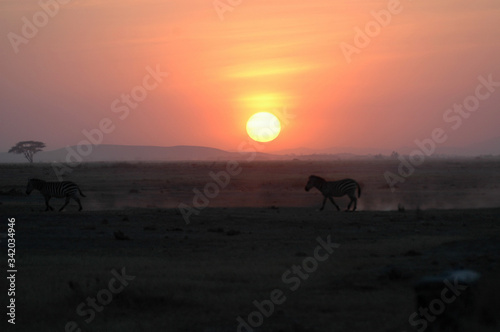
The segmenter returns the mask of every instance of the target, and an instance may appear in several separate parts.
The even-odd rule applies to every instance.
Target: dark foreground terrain
[[[416,310],[414,286],[421,277],[459,268],[473,269],[483,274],[475,303],[459,321],[461,331],[500,331],[500,291],[500,212],[499,195],[500,163],[492,161],[428,161],[391,193],[383,176],[385,170],[398,170],[394,161],[294,162],[241,163],[242,170],[209,201],[209,205],[190,216],[188,225],[176,205],[182,202],[191,208],[197,187],[202,193],[206,184],[215,181],[209,175],[226,169],[227,163],[109,164],[81,165],[66,178],[79,184],[86,197],[82,199],[84,211],[78,212],[74,201],[62,212],[44,212],[43,197],[37,191],[27,197],[23,194],[28,177],[56,180],[51,165],[3,165],[0,186],[0,211],[3,221],[0,227],[2,277],[1,282],[2,331],[94,331],[368,331],[418,331],[423,324],[410,324],[410,319]],[[310,173],[332,178],[352,177],[362,183],[362,194],[356,213],[336,212],[331,203],[320,213],[321,195],[318,191],[304,192],[304,186]],[[7,237],[7,218],[15,218],[16,262],[16,325],[7,324]],[[57,209],[64,203],[60,198],[50,202]],[[338,199],[339,206],[346,207],[348,200]]]

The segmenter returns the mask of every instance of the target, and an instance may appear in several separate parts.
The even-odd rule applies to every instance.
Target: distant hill
[[[80,153],[76,146],[41,152],[35,155],[35,162],[76,162],[83,161],[87,162],[140,161],[198,161],[237,160],[246,160],[251,156],[250,152],[244,153],[227,151],[215,148],[198,146],[175,146],[169,147],[147,146],[112,145],[94,145],[88,154],[84,147],[80,147]],[[307,160],[339,160],[372,158],[376,155],[382,154],[388,156],[393,150],[368,148],[345,148],[337,147],[325,149],[300,148],[277,151],[270,153],[255,152],[255,160],[290,160],[294,159]],[[447,147],[437,146],[435,155],[448,156],[469,156],[489,155],[500,156],[500,137],[475,143],[465,147]],[[27,162],[24,156],[0,151],[0,163],[22,163]],[[401,154],[407,155],[417,148],[416,146],[404,146],[393,149]]]
[[[404,155],[410,154],[414,150],[418,148],[415,144],[408,146],[400,146],[393,149],[365,148],[334,147],[322,149],[314,149],[303,147],[278,151],[274,152],[276,154],[302,157],[312,158],[315,156],[322,156],[318,159],[324,159],[325,156],[334,156],[338,159],[350,159],[363,158],[380,154],[388,156],[394,151]],[[438,145],[437,144],[435,154],[443,156],[465,156],[467,157],[485,155],[492,155],[496,156],[500,155],[500,137],[491,139],[474,143],[467,146],[459,147],[454,147]]]
[[[474,143],[467,146],[461,147],[457,147],[443,146],[437,145],[436,150],[434,154],[450,156],[464,156],[468,157],[486,155],[500,156],[500,136],[495,138],[491,139]],[[410,153],[417,148],[416,144],[415,146],[407,146],[401,147],[395,150],[402,154],[406,155]]]
[[[334,147],[322,149],[315,149],[303,147],[298,148],[282,150],[274,152],[275,154],[284,155],[306,156],[323,155],[334,155],[338,157],[356,157],[363,156],[380,154],[384,154],[389,155],[392,151],[392,150],[372,148],[360,148],[338,147]]]
[[[483,141],[473,144],[468,147],[474,154],[487,154],[500,155],[500,136],[495,138]]]
[[[49,151],[38,152],[35,156],[35,162],[78,162],[83,161],[87,162],[108,161],[188,161],[205,160],[209,161],[224,160],[244,160],[250,158],[251,154],[249,153],[230,152],[214,148],[195,146],[178,146],[166,147],[144,146],[112,145],[98,145],[92,147],[91,152],[87,156],[83,156],[86,152],[84,146],[79,153],[76,146]],[[23,156],[5,152],[0,154],[0,162],[6,163],[27,162]],[[255,158],[257,160],[285,159],[280,156],[257,152]]]

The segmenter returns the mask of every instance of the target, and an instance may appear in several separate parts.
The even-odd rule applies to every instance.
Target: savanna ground
[[[241,171],[187,224],[176,206],[181,202],[192,206],[196,188],[203,192],[205,185],[214,181],[209,172],[218,173],[227,167],[227,162],[81,164],[65,178],[79,184],[86,197],[82,199],[84,210],[79,213],[73,200],[63,212],[44,212],[43,197],[37,192],[24,196],[27,179],[33,177],[54,181],[56,177],[50,164],[0,166],[0,208],[2,219],[0,234],[7,233],[7,218],[15,218],[16,260],[16,326],[7,324],[7,315],[2,313],[1,331],[65,331],[66,323],[73,321],[83,331],[195,331],[208,332],[237,331],[239,316],[246,320],[257,309],[253,302],[269,300],[274,289],[283,291],[282,301],[255,331],[417,331],[409,323],[409,317],[416,311],[414,285],[421,277],[459,268],[474,269],[482,274],[481,292],[475,312],[461,321],[463,331],[499,331],[500,260],[500,160],[428,160],[392,192],[384,178],[384,171],[397,172],[398,160],[372,160],[368,161],[311,161],[241,162]],[[323,196],[315,189],[306,193],[304,187],[310,174],[320,175],[329,180],[350,177],[362,183],[362,193],[356,213],[337,212],[329,201],[324,211],[318,212]],[[122,270],[135,278],[90,320],[90,314],[78,314],[76,308],[109,287],[113,269]],[[326,242],[328,237],[339,246],[311,272],[298,277],[288,272],[314,254],[319,237]],[[6,313],[7,239],[1,238],[2,269],[0,305]],[[51,204],[56,210],[64,203],[62,199],[52,199]],[[345,198],[336,200],[343,209],[349,201]]]

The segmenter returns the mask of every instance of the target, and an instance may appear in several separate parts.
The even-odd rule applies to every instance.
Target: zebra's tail
[[[361,195],[361,188],[359,184],[359,183],[356,182],[356,183],[358,190],[358,199]]]
[[[78,190],[80,194],[82,197],[86,197],[86,195],[84,195],[79,187],[78,186]]]

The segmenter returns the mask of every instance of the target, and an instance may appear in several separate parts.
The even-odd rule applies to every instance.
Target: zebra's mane
[[[35,178],[29,179],[29,183],[30,183],[34,186],[32,187],[38,188],[43,185],[43,184],[47,182],[45,181],[40,179]]]
[[[310,178],[312,178],[316,180],[318,180],[322,182],[326,182],[327,181],[323,178],[315,175],[311,175]]]

